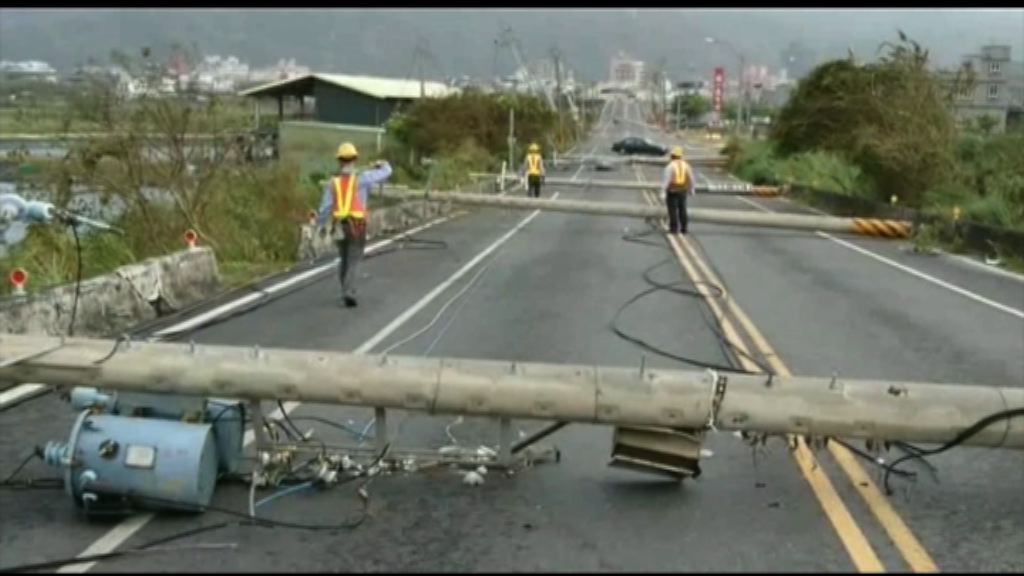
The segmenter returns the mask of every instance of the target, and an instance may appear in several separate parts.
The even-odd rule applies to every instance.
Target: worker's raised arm
[[[387,180],[392,175],[392,168],[387,161],[382,160],[377,162],[374,168],[368,169],[359,173],[359,181],[361,186],[365,187],[369,187]]]
[[[327,222],[333,203],[332,179],[328,179],[323,191],[318,214],[317,224],[321,226]]]

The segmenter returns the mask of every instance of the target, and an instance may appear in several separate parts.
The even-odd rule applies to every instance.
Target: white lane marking
[[[82,552],[79,556],[87,556],[107,553],[115,549],[144,526],[155,516],[152,512],[130,517],[120,523]],[[96,562],[89,562],[67,565],[56,571],[63,574],[74,573],[85,573],[94,566]]]
[[[150,521],[155,516],[151,512],[131,517],[123,521],[102,537],[77,556],[86,556],[111,552],[130,538]],[[401,236],[414,233],[448,220],[451,216],[438,219],[407,231],[401,235],[390,238],[374,244],[367,248],[367,252],[378,250],[392,243]],[[57,573],[84,573],[91,569],[98,562],[87,562],[63,566]],[[303,278],[308,278],[311,274],[326,270],[338,263],[336,258],[335,261],[299,275]],[[216,310],[227,311],[250,301],[246,297],[220,307]],[[277,284],[266,291],[278,291],[299,281],[293,278]],[[173,331],[182,327],[196,325],[190,320],[171,327],[167,331]],[[248,430],[245,436],[245,445],[251,444],[253,437],[252,431]],[[279,410],[270,416],[275,417],[281,417]],[[208,313],[203,315],[207,318],[211,317]]]
[[[945,258],[951,259],[973,266],[980,270],[1020,282],[1024,282],[1024,276],[1017,273],[992,266],[963,255],[956,254],[940,251]],[[778,199],[811,211],[820,215],[832,216],[829,213],[808,205],[798,203],[789,198],[783,196]]]
[[[0,411],[7,407],[27,398],[44,392],[49,387],[44,384],[22,384],[6,391],[0,394]]]
[[[193,328],[211,319],[215,318],[251,302],[265,297],[265,293],[272,294],[288,288],[338,265],[340,259],[336,258],[331,262],[301,273],[267,288],[258,293],[254,293],[237,299],[185,321],[159,331],[154,334],[158,338]],[[371,245],[366,248],[366,253],[372,253],[393,243],[399,238],[410,235],[441,223],[449,219],[451,217],[443,217],[407,231],[399,235]]]
[[[1017,317],[1024,320],[1024,311],[997,302],[945,281],[899,263],[893,260],[870,251],[854,244],[818,230],[816,234],[831,241],[900,270],[977,302]],[[741,198],[740,199],[766,212],[775,212],[749,199]]]
[[[737,200],[738,199],[748,204],[761,211],[769,213],[774,213],[775,211],[763,206],[759,203],[747,198],[741,196],[737,196]]]
[[[832,214],[808,205],[798,203],[787,197],[783,196],[780,196],[777,198],[783,201],[797,206],[811,211],[817,214],[827,216],[832,216]]]

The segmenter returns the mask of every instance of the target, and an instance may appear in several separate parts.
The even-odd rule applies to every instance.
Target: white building
[[[33,60],[27,61],[16,61],[0,60],[0,74],[11,76],[29,77],[52,82],[57,82],[57,71],[46,62]]]
[[[617,56],[611,58],[609,80],[619,86],[625,88],[635,88],[641,86],[645,80],[645,65],[643,61],[631,59],[625,55],[625,53],[620,51]]]

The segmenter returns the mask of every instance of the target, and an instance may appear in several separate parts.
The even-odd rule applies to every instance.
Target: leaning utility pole
[[[558,117],[558,136],[557,140],[560,144],[564,131],[564,126],[562,96],[561,70],[560,65],[560,53],[557,47],[552,47],[551,52],[554,65],[555,79],[556,86],[555,95],[556,110]]]
[[[37,382],[60,386],[92,386],[109,390],[251,399],[288,400],[478,416],[538,419],[615,425],[697,429],[713,428],[768,434],[792,434],[931,443],[948,443],[977,422],[999,416],[961,443],[968,445],[1024,449],[1024,418],[1011,418],[1020,411],[1024,415],[1024,388],[831,378],[791,377],[674,370],[597,366],[366,355],[336,352],[139,342],[128,343],[91,339],[0,335],[0,381]]]

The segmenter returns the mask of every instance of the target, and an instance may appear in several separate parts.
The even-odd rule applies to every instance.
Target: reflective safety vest
[[[333,217],[337,219],[352,218],[356,218],[360,219],[365,218],[366,211],[357,189],[358,177],[356,174],[346,174],[332,178],[332,184],[334,192]]]
[[[673,167],[673,176],[669,187],[674,190],[685,190],[687,182],[687,166],[684,160],[673,160],[671,163]]]
[[[527,155],[527,163],[528,169],[527,171],[528,175],[540,175],[541,158],[540,154],[532,153]]]

